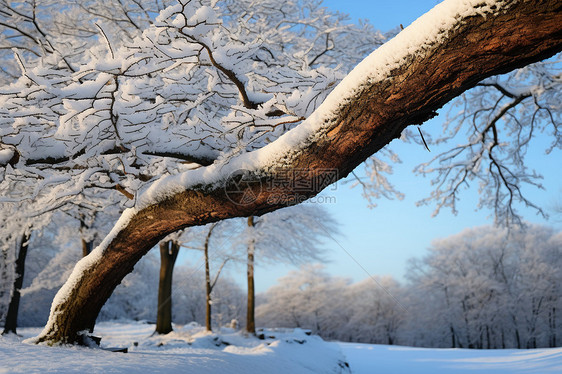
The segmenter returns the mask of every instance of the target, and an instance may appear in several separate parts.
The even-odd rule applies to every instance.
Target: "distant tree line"
[[[404,286],[389,277],[377,277],[353,284],[348,280],[331,276],[318,267],[304,267],[288,275],[263,295],[255,316],[259,325],[307,328],[327,339],[380,344],[395,344],[430,347],[477,348],[525,348],[554,347],[562,345],[562,234],[546,227],[529,225],[525,228],[508,230],[491,227],[468,229],[454,236],[435,241],[424,258],[411,260],[407,275],[408,281]]]
[[[256,326],[306,328],[326,339],[377,344],[392,344],[433,347],[476,348],[531,348],[560,346],[562,341],[562,275],[559,270],[562,266],[562,233],[546,227],[530,225],[522,229],[502,229],[491,227],[468,229],[456,235],[433,242],[425,257],[412,259],[409,265],[406,284],[401,284],[390,276],[368,278],[358,283],[328,274],[320,264],[305,265],[280,279],[277,285],[257,296]],[[66,226],[56,234],[48,233],[31,239],[30,250],[20,309],[19,323],[23,326],[37,326],[45,323],[53,296],[81,254],[67,239],[74,229]],[[100,313],[99,320],[130,318],[155,322],[157,317],[159,262],[155,252],[140,261],[133,273],[126,277]],[[180,325],[194,321],[202,325],[207,323],[206,286],[204,266],[183,264],[174,268],[172,321]],[[213,328],[228,325],[234,320],[244,326],[247,311],[246,292],[228,275],[217,277],[211,295]],[[232,240],[232,227],[217,231],[215,240]],[[9,300],[4,293],[0,307],[0,318],[5,317]],[[224,258],[224,253],[210,252],[216,257]],[[194,238],[187,236],[192,244]]]

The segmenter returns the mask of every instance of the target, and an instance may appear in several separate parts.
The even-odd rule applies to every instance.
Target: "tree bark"
[[[206,303],[206,314],[205,323],[207,331],[212,331],[212,304],[211,295],[213,287],[211,283],[209,252],[209,246],[212,233],[213,229],[217,226],[214,223],[209,229],[208,233],[205,240],[204,247],[205,274]]]
[[[246,331],[251,334],[255,334],[255,298],[254,275],[254,265],[255,247],[255,243],[252,238],[248,244],[247,257],[247,292],[248,290],[247,299],[247,316]],[[247,221],[248,227],[254,228],[254,216],[250,216]]]
[[[31,236],[27,233],[23,233],[18,244],[18,255],[15,264],[15,277],[12,294],[8,308],[4,328],[2,335],[10,333],[17,334],[17,321],[19,309],[19,305],[21,296],[20,291],[23,285],[26,258],[28,249],[28,242]]]
[[[257,198],[246,204],[235,204],[224,191],[237,187],[233,181],[223,184],[201,185],[173,194],[154,204],[134,212],[126,225],[104,245],[103,254],[86,260],[77,270],[73,282],[65,285],[53,306],[48,324],[36,341],[41,342],[80,342],[80,331],[92,329],[99,311],[116,286],[148,250],[168,234],[183,228],[235,217],[258,215],[297,203],[320,192],[326,185],[325,178],[335,170],[339,171],[336,178],[343,178],[368,157],[399,136],[408,125],[419,124],[434,116],[436,110],[484,78],[509,71],[546,58],[562,50],[562,0],[519,1],[505,0],[493,10],[482,9],[478,15],[458,16],[455,25],[444,32],[439,40],[410,55],[386,75],[363,82],[355,96],[348,100],[342,100],[331,121],[297,150],[292,150],[276,155],[281,173],[299,169],[299,181],[314,187],[304,192],[297,189],[301,186],[273,185],[263,191],[257,183],[249,187]],[[267,170],[252,171],[254,178],[265,183],[270,176]],[[280,195],[287,196],[284,200],[275,199]]]
[[[180,247],[178,243],[172,240],[168,241],[160,242],[160,254],[161,262],[158,295],[158,302],[157,317],[155,333],[160,334],[166,334],[173,331],[172,324],[172,282],[174,265],[178,255]]]

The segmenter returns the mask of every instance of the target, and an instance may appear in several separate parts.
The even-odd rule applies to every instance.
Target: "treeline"
[[[513,229],[509,231],[490,227],[470,229],[451,237],[434,242],[426,257],[412,260],[408,270],[408,282],[402,286],[390,277],[377,277],[354,284],[341,278],[330,276],[317,266],[304,267],[283,278],[262,296],[262,301],[256,312],[258,325],[308,328],[327,339],[380,344],[395,344],[428,347],[478,348],[523,348],[554,347],[562,345],[562,234],[545,227],[529,226],[524,230]]]
[[[98,318],[99,321],[119,319],[126,319],[145,320],[152,323],[156,321],[157,310],[158,278],[160,263],[156,251],[144,257],[135,268],[135,271],[125,278],[102,309]],[[174,270],[173,291],[173,303],[172,314],[174,323],[183,324],[195,321],[202,325],[205,325],[205,290],[204,285],[205,275],[201,266],[180,265]],[[38,281],[37,277],[40,273],[40,266],[47,264],[39,250],[30,253],[29,263],[35,265],[29,267],[21,300],[18,321],[18,326],[42,326],[46,323],[53,298],[60,287],[60,282],[54,282],[51,286],[43,284],[40,288],[32,283]],[[228,324],[234,319],[242,321],[245,316],[246,299],[246,292],[239,287],[231,277],[225,275],[218,280],[217,285],[213,290],[213,320],[216,326],[222,326]],[[7,307],[7,300],[0,304],[0,326],[2,326]],[[74,261],[80,260],[80,254],[74,250],[75,255]],[[72,259],[67,252],[68,260]],[[62,275],[61,282],[66,278]]]
[[[391,277],[372,277],[357,283],[326,273],[321,265],[306,265],[280,279],[277,285],[257,297],[256,326],[279,327],[298,327],[311,330],[326,339],[377,344],[391,344],[430,347],[479,348],[531,348],[560,346],[562,341],[562,234],[541,226],[528,226],[523,230],[513,229],[509,231],[490,227],[469,229],[448,238],[435,241],[425,257],[411,260],[408,268],[407,282],[401,284]],[[24,326],[39,326],[45,324],[53,296],[71,267],[81,256],[74,246],[51,253],[45,246],[39,251],[31,251],[20,309],[19,325]],[[157,283],[160,264],[156,252],[145,257],[117,289],[100,313],[99,320],[124,318],[155,321],[157,312]],[[174,271],[172,320],[181,325],[193,321],[205,325],[205,276],[201,266],[179,265]],[[216,328],[237,320],[243,328],[246,317],[246,291],[227,275],[222,275],[213,289],[212,321]],[[42,238],[56,246],[61,238]],[[5,311],[7,303],[0,303],[0,315]],[[48,267],[53,262],[58,264],[58,272]]]
[[[253,273],[254,265],[268,262],[301,264],[311,261],[321,261],[324,251],[322,247],[324,236],[337,234],[338,230],[335,222],[320,204],[302,204],[248,219],[233,219],[180,231],[164,238],[148,257],[137,264],[135,271],[126,277],[100,312],[98,319],[136,318],[156,322],[156,333],[165,334],[173,330],[171,322],[184,323],[195,321],[203,325],[210,331],[236,319],[251,334],[255,334],[254,303],[254,288],[249,287],[243,291],[232,279],[224,276],[223,267],[238,263],[238,270],[246,268],[248,284],[254,284]],[[0,239],[0,326],[4,326],[2,334],[16,333],[17,326],[40,326],[46,323],[51,303],[57,291],[68,278],[77,262],[91,251],[107,233],[111,220],[110,212],[96,213],[90,217],[80,212],[55,212],[40,226],[26,233],[25,238],[18,241],[9,236]],[[182,252],[198,253],[199,260],[195,264],[174,267],[181,247]],[[17,283],[23,276],[23,284]],[[159,248],[160,256],[155,253]]]
[[[107,320],[126,319],[145,320],[152,323],[156,321],[157,313],[157,300],[160,263],[157,252],[153,251],[139,262],[132,273],[127,276],[102,309],[97,321]],[[54,281],[51,274],[51,284],[44,282],[46,274],[41,275],[44,266],[48,266],[49,255],[44,251],[34,251],[30,252],[18,318],[18,326],[42,326],[46,323],[53,298],[74,263],[80,259],[80,253],[74,249],[62,254],[66,259],[58,264],[67,271],[61,272],[60,281]],[[185,324],[193,321],[205,325],[205,275],[202,267],[197,264],[193,266],[185,264],[174,268],[172,314],[174,323]],[[234,319],[243,321],[245,317],[245,302],[246,292],[239,287],[231,277],[225,275],[218,279],[217,285],[213,290],[213,320],[216,326],[228,325]],[[6,314],[8,301],[5,297],[0,305],[0,327]]]

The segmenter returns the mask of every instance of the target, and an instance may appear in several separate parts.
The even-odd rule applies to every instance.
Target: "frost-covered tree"
[[[346,293],[346,304],[349,308],[345,313],[349,318],[346,324],[339,329],[337,338],[344,340],[349,340],[366,343],[379,344],[396,344],[398,340],[400,331],[409,312],[397,299],[403,299],[403,290],[399,283],[390,276],[379,277],[374,281],[370,278],[350,286]]]
[[[7,53],[1,53],[0,84],[15,82],[20,76],[21,71],[11,51],[15,51],[33,66],[48,60],[56,64],[59,68],[74,71],[83,62],[84,54],[97,40],[102,32],[112,36],[112,42],[118,45],[131,41],[152,23],[155,15],[174,1],[168,0],[106,1],[86,0],[68,0],[63,2],[50,0],[23,0],[13,1],[1,0],[0,5],[0,48]]]
[[[373,54],[325,99],[342,76],[334,63],[355,54],[357,45],[373,48],[370,30],[361,30],[343,43],[333,42],[351,28],[317,9],[290,2],[254,5],[250,2],[220,3],[192,0],[167,8],[134,42],[118,47],[100,24],[99,42],[74,66],[54,53],[30,64],[21,52],[17,57],[23,77],[2,90],[0,120],[3,135],[0,141],[4,179],[41,180],[34,188],[34,199],[44,210],[63,205],[85,188],[96,187],[116,190],[131,198],[135,206],[93,255],[77,266],[75,275],[59,296],[52,315],[69,322],[62,326],[53,320],[47,327],[42,339],[76,341],[78,332],[92,327],[100,307],[116,285],[146,251],[166,235],[181,228],[231,217],[259,214],[299,202],[319,192],[334,179],[325,178],[337,168],[338,178],[346,175],[369,156],[397,137],[409,124],[419,124],[433,115],[436,109],[482,80],[555,54],[560,50],[560,11],[556,0],[532,4],[506,0],[445,2]],[[260,184],[291,170],[301,170],[298,185],[275,185],[257,194]],[[241,186],[258,198],[240,204],[225,192]],[[178,177],[164,178],[140,195],[143,184],[164,175],[180,173]],[[190,171],[194,162],[208,167]],[[487,149],[497,150],[496,137]],[[314,186],[303,192],[300,188],[304,183]],[[346,53],[334,55],[338,47]],[[248,172],[230,174],[242,168]]]
[[[0,218],[3,222],[0,228],[0,250],[2,254],[0,258],[0,279],[2,283],[0,287],[0,316],[4,323],[4,327],[3,334],[12,333],[16,333],[21,294],[24,283],[27,256],[29,251],[29,247],[32,236],[36,236],[49,221],[52,213],[39,214],[30,218],[20,212],[21,205],[13,203],[0,203]]]
[[[274,327],[297,327],[309,329],[327,339],[380,344],[395,344],[430,347],[473,348],[483,349],[555,347],[560,345],[561,326],[559,312],[562,301],[560,266],[562,261],[562,233],[547,227],[528,224],[525,228],[515,227],[508,229],[488,226],[467,229],[458,234],[435,241],[425,257],[413,260],[407,272],[409,281],[402,285],[389,277],[373,277],[354,284],[330,275],[317,266],[306,266],[289,274],[260,296],[256,313],[258,323]]]
[[[411,289],[419,309],[409,311],[414,314],[410,328],[419,333],[412,341],[417,345],[474,348],[530,348],[554,346],[559,345],[560,318],[557,314],[562,302],[560,268],[562,260],[561,234],[545,227],[529,225],[524,228],[503,229],[491,227],[468,229],[456,235],[435,241],[424,259],[413,261],[409,274],[411,278]]]
[[[344,326],[349,316],[338,317],[345,308],[345,303],[349,301],[346,297],[350,282],[346,279],[333,277],[324,271],[322,265],[316,264],[314,265],[304,265],[297,271],[290,272],[287,276],[280,278],[278,284],[272,287],[262,296],[256,311],[256,318],[260,325],[276,327],[294,327],[307,329],[326,338],[335,338],[341,330],[339,326]]]
[[[364,55],[366,46],[379,43],[382,37],[368,28],[360,29],[341,24],[340,18],[314,3],[292,1],[276,5],[262,3],[257,13],[252,1],[226,2],[219,7],[212,2],[191,1],[168,8],[158,16],[154,24],[115,44],[112,40],[121,34],[109,33],[123,25],[114,19],[105,19],[102,15],[110,12],[102,8],[101,15],[93,17],[91,8],[83,17],[91,16],[86,23],[93,31],[96,17],[113,26],[106,31],[99,22],[98,38],[104,42],[85,49],[82,58],[89,60],[75,68],[62,66],[57,52],[50,58],[28,64],[24,56],[16,55],[23,76],[10,88],[6,86],[1,97],[8,102],[24,106],[29,110],[18,115],[20,120],[13,122],[16,107],[9,105],[2,140],[6,163],[12,162],[14,175],[26,174],[25,178],[35,177],[44,181],[36,187],[37,204],[58,206],[86,188],[96,187],[117,190],[132,199],[143,183],[155,180],[164,174],[175,174],[193,167],[190,163],[207,165],[222,157],[261,147],[301,121],[312,112],[343,74],[329,68],[310,69],[310,65],[336,66],[336,60],[355,62]],[[24,140],[19,135],[23,128],[35,128]],[[342,40],[344,32],[347,39],[354,36],[352,44]],[[84,7],[79,0],[75,12]],[[26,86],[28,90],[21,92],[17,86]]]
[[[402,329],[408,317],[415,318],[415,309],[411,314],[396,298],[403,299],[404,291],[396,281],[389,277],[378,277],[374,280],[370,278],[358,283],[352,284],[349,280],[332,276],[325,271],[320,264],[304,266],[280,279],[278,283],[258,298],[259,302],[256,312],[257,321],[264,326],[308,329],[326,339],[381,344],[400,344],[402,336]]]
[[[551,59],[527,66],[512,73],[485,79],[452,103],[442,133],[429,142],[442,150],[439,145],[457,142],[454,147],[447,147],[430,161],[417,166],[416,172],[434,177],[432,183],[435,187],[430,197],[419,203],[437,202],[436,213],[445,206],[456,212],[461,192],[473,183],[478,185],[480,193],[479,207],[488,208],[494,212],[496,222],[503,224],[521,224],[517,206],[529,207],[546,217],[546,212],[525,195],[524,190],[530,186],[541,188],[541,176],[529,168],[525,157],[530,149],[535,151],[544,146],[533,140],[541,133],[549,142],[544,150],[549,153],[562,147],[562,126],[561,109],[562,95],[562,54]]]

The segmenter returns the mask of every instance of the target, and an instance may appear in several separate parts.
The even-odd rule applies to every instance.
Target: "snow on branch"
[[[217,160],[263,147],[308,117],[343,76],[340,68],[308,68],[309,55],[315,55],[313,63],[344,52],[356,61],[361,58],[367,39],[375,45],[383,38],[374,31],[352,28],[319,6],[312,7],[307,18],[300,20],[299,0],[282,4],[272,3],[257,11],[250,1],[240,1],[236,11],[248,17],[240,19],[234,17],[229,3],[220,5],[204,0],[192,0],[179,3],[164,10],[147,30],[122,45],[111,43],[111,18],[93,28],[104,37],[85,51],[87,56],[75,70],[61,69],[56,59],[43,59],[23,68],[23,74],[17,81],[0,89],[2,149],[12,149],[3,151],[2,173],[24,174],[29,181],[44,180],[35,194],[39,204],[57,206],[73,191],[91,188],[111,189],[119,186],[135,196],[144,185],[164,175],[175,175],[199,165],[208,165]],[[362,36],[345,49],[342,41],[333,42],[329,51],[323,51],[310,29],[323,36],[326,31],[339,40],[344,35]],[[296,54],[301,46],[307,46],[307,54]],[[288,27],[284,22],[299,23],[299,28]],[[13,169],[3,169],[10,159]],[[9,151],[19,157],[7,159]]]

